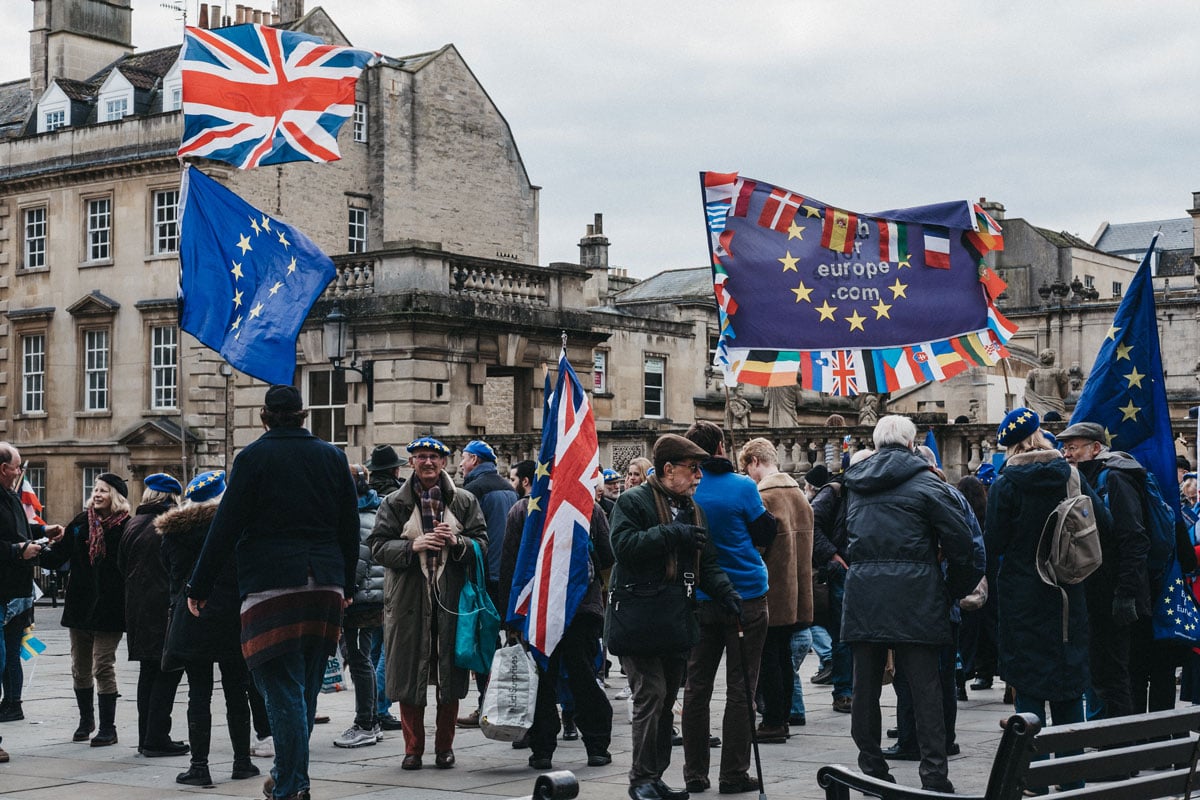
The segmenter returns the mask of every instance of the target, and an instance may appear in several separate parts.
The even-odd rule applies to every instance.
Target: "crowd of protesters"
[[[1145,471],[1130,455],[1109,450],[1103,427],[1082,421],[1051,437],[1034,411],[1020,407],[1007,415],[996,436],[1005,456],[950,485],[910,419],[894,414],[878,419],[869,449],[830,453],[798,479],[782,471],[774,443],[754,438],[735,451],[725,431],[708,421],[657,439],[651,457],[598,473],[589,536],[588,585],[554,652],[542,663],[531,728],[513,747],[529,750],[529,767],[551,770],[558,740],[582,738],[589,768],[609,765],[614,712],[605,688],[612,669],[627,677],[633,739],[628,790],[632,800],[680,800],[713,787],[712,747],[721,744],[714,780],[721,794],[762,791],[752,770],[751,744],[785,744],[808,720],[799,667],[811,650],[820,659],[813,685],[830,687],[833,711],[847,713],[862,772],[890,781],[889,760],[914,760],[924,789],[952,792],[948,758],[956,754],[956,703],[1001,677],[1014,708],[1060,724],[1173,707],[1181,666],[1183,699],[1200,701],[1200,670],[1186,647],[1154,639],[1149,612],[1163,575],[1151,552]],[[66,526],[30,522],[20,497],[21,458],[16,446],[0,442],[0,482],[7,511],[0,526],[1,723],[22,719],[20,665],[11,652],[32,619],[34,569],[70,567],[61,622],[68,631],[78,723],[71,740],[99,748],[117,743],[117,652],[123,636],[129,660],[137,662],[137,750],[143,757],[189,756],[180,784],[211,787],[213,668],[219,669],[236,780],[259,775],[252,756],[274,757],[267,798],[309,798],[309,743],[328,659],[340,650],[354,687],[354,720],[332,743],[344,749],[375,745],[389,730],[402,732],[405,771],[425,766],[427,705],[434,704],[433,767],[453,769],[456,729],[479,727],[488,675],[476,674],[471,704],[471,676],[455,659],[458,599],[468,581],[480,581],[506,625],[495,647],[522,641],[522,630],[507,623],[514,572],[538,463],[523,460],[501,474],[494,449],[479,439],[465,445],[454,482],[448,445],[429,435],[407,444],[407,459],[383,444],[360,466],[304,428],[307,412],[295,387],[272,386],[259,412],[266,432],[237,456],[230,471],[199,474],[185,485],[165,472],[145,476],[138,506],[130,507],[128,482],[112,472],[97,477],[85,509]],[[1102,563],[1084,582],[1061,588],[1038,575],[1037,552],[1045,521],[1074,487],[1093,501]],[[646,592],[681,586],[692,604],[679,641],[669,636],[615,656],[605,650],[615,611],[606,593],[639,587]],[[1184,571],[1195,570],[1196,476],[1181,456],[1179,476],[1183,513],[1174,548]],[[885,748],[881,687],[891,680],[897,695],[896,744]],[[187,676],[186,739],[172,737],[171,709],[182,677]],[[681,745],[683,788],[663,781],[676,745]],[[725,707],[713,708],[714,683],[724,663]],[[477,550],[486,573],[474,576]]]

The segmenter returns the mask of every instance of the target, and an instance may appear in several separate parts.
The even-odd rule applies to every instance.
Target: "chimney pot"
[[[587,224],[586,229],[586,236],[590,237],[594,235],[595,231],[594,230],[594,224]]]
[[[198,23],[198,27],[202,29],[209,29],[209,24],[208,5],[204,3],[199,4]]]
[[[596,235],[603,235],[603,225],[602,223],[603,217],[602,213],[595,213],[594,218],[594,230]]]

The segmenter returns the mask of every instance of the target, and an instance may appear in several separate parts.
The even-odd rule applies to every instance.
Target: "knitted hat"
[[[182,494],[183,488],[178,480],[166,473],[155,473],[146,477],[143,482],[146,489],[167,494],[177,495]]]
[[[997,434],[998,443],[1004,447],[1008,447],[1029,437],[1040,427],[1040,420],[1038,414],[1032,410],[1024,407],[1019,407],[1012,410],[1005,416],[998,429]]]
[[[430,436],[424,436],[410,442],[406,448],[409,453],[414,453],[418,450],[431,450],[443,456],[450,456],[450,450],[444,443]]]
[[[198,475],[190,481],[184,493],[186,499],[199,503],[219,496],[225,491],[226,485],[224,471],[210,471]]]
[[[128,487],[126,481],[113,473],[106,472],[97,476],[96,480],[102,481],[108,485],[123,497],[128,497]]]
[[[831,478],[831,474],[826,466],[822,464],[816,464],[804,476],[806,483],[816,489],[820,488],[827,484]]]
[[[264,404],[268,411],[288,413],[301,411],[303,407],[301,396],[297,388],[290,385],[272,385],[266,392]]]
[[[472,454],[485,461],[496,462],[496,455],[492,447],[482,440],[471,440],[464,448],[463,452]]]

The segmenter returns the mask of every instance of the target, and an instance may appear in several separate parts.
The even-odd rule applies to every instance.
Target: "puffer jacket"
[[[848,572],[846,578],[841,634],[843,641],[941,645],[952,643],[950,604],[954,599],[938,562],[939,547],[954,585],[961,587],[962,596],[971,591],[985,572],[974,564],[972,537],[963,509],[947,487],[922,458],[903,446],[884,446],[870,457],[851,467],[845,475]]]
[[[359,497],[358,507],[360,523],[360,543],[356,574],[356,586],[352,604],[345,611],[345,627],[370,627],[382,625],[382,612],[384,600],[384,583],[386,571],[384,567],[376,563],[366,542],[373,530],[381,500],[378,494],[372,489],[365,495]]]

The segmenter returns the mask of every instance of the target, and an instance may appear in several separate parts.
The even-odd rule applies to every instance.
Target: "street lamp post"
[[[344,364],[347,352],[347,341],[349,330],[349,317],[340,310],[339,306],[335,304],[324,320],[323,336],[326,356],[335,372],[351,371],[360,375],[366,386],[367,396],[366,408],[368,412],[373,411],[374,381],[374,361],[364,360],[359,364],[356,353],[348,364]]]

